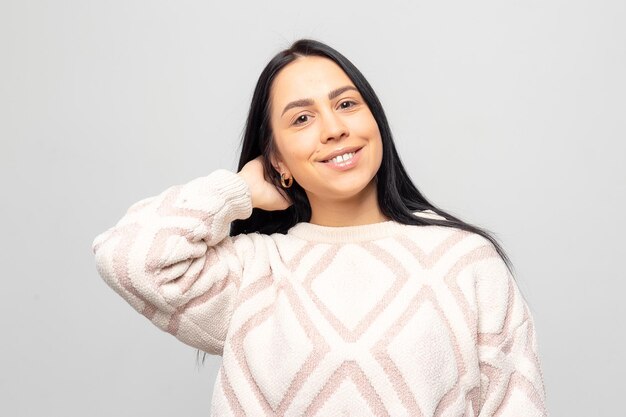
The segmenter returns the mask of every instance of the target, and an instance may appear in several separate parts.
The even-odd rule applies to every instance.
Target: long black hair
[[[329,46],[319,41],[311,39],[299,39],[273,57],[261,72],[254,91],[244,131],[237,172],[241,170],[245,164],[262,154],[264,158],[265,178],[287,193],[293,203],[287,210],[267,211],[254,207],[250,218],[233,220],[230,227],[230,236],[246,233],[258,232],[263,234],[284,233],[297,223],[303,221],[308,222],[311,217],[311,208],[305,191],[294,179],[291,188],[281,188],[280,175],[271,164],[271,157],[276,151],[270,121],[271,97],[271,89],[273,81],[282,68],[302,56],[321,56],[332,60],[342,69],[355,85],[368,106],[378,126],[382,140],[383,155],[381,165],[376,175],[377,193],[378,203],[383,214],[389,218],[403,224],[421,226],[436,225],[456,228],[479,234],[491,242],[511,273],[513,273],[512,263],[500,245],[489,231],[461,220],[439,208],[427,200],[412,182],[403,165],[397,152],[389,125],[382,106],[375,92],[361,72],[343,55]],[[414,215],[414,211],[431,210],[446,219],[427,218]]]

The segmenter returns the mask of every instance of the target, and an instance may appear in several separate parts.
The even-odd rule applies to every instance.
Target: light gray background
[[[397,1],[385,5],[355,1],[275,2],[153,1],[46,1],[2,0],[0,7],[0,174],[2,234],[0,297],[0,416],[207,416],[220,357],[211,357],[204,367],[196,367],[195,350],[152,325],[111,290],[97,274],[90,246],[94,236],[113,225],[133,202],[222,167],[235,170],[242,130],[256,79],[271,56],[299,37],[312,37],[332,45],[350,59],[366,76],[383,102],[401,156],[417,186],[437,204],[467,221],[494,231],[515,263],[519,284],[534,314],[550,409],[553,416],[615,416],[623,412],[624,338],[624,247],[626,103],[626,4],[622,1]]]

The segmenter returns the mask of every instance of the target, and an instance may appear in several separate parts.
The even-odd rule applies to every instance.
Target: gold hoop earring
[[[281,173],[281,185],[285,188],[290,188],[293,182],[293,178],[291,177],[287,180],[289,180],[288,184],[285,184],[285,182],[284,173]]]

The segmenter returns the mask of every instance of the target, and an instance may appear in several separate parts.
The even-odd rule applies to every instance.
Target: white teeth
[[[352,153],[345,153],[347,154],[337,156],[327,161],[327,162],[340,163],[347,160],[351,159],[354,156],[355,152],[350,152]]]

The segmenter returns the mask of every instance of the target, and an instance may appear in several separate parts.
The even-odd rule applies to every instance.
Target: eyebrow
[[[297,107],[303,107],[308,106],[313,104],[313,100],[309,98],[297,100],[291,102],[286,105],[280,117],[287,111],[292,108]],[[329,100],[331,100],[348,90],[359,91],[355,87],[350,85],[345,85],[347,86],[340,87],[336,89],[329,92],[328,96]]]

